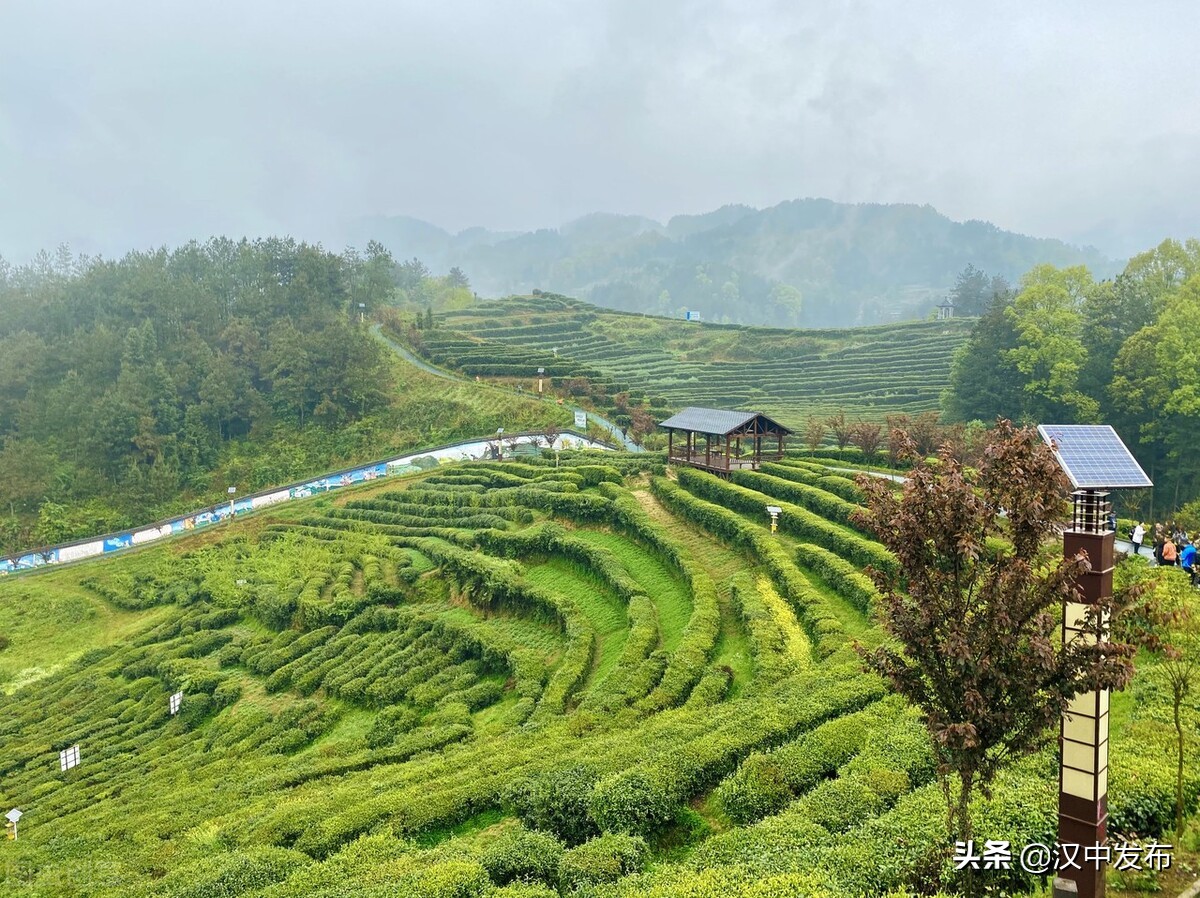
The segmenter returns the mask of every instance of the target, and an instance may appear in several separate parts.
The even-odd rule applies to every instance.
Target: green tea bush
[[[589,801],[590,815],[602,831],[646,836],[673,818],[676,804],[667,785],[643,770],[635,768],[617,773],[597,783]]]
[[[890,572],[896,570],[896,560],[884,547],[854,532],[839,526],[805,509],[782,500],[776,500],[782,511],[778,524],[783,531],[826,548],[864,568],[870,566],[882,571]],[[760,519],[765,516],[765,506],[771,502],[764,494],[724,481],[713,475],[687,468],[680,468],[677,472],[678,483],[688,491],[707,500]]]
[[[563,844],[551,834],[528,830],[520,826],[514,826],[505,830],[487,845],[481,857],[481,862],[492,881],[498,885],[503,885],[515,880],[538,881],[548,884],[557,883],[559,863],[564,851]]]
[[[538,882],[515,882],[496,889],[489,893],[489,898],[559,898],[559,890]]]
[[[870,615],[881,598],[874,581],[855,566],[839,556],[819,546],[803,543],[797,547],[796,558],[800,566],[812,570],[836,592],[862,613]]]
[[[865,743],[868,732],[868,712],[864,711],[828,720],[795,740],[769,753],[755,753],[746,758],[734,773],[717,788],[716,797],[730,819],[739,824],[749,823],[780,810],[796,796],[807,792],[856,755]]]
[[[576,764],[568,766],[556,768],[519,780],[509,786],[504,796],[506,802],[529,828],[551,832],[567,845],[576,845],[596,834],[598,830],[590,815],[589,804],[599,775],[594,767],[584,764]]]
[[[276,883],[311,863],[311,859],[298,852],[280,848],[266,847],[215,853],[199,861],[176,868],[145,891],[145,895],[166,898],[234,898]]]
[[[559,862],[559,883],[563,892],[569,894],[583,887],[604,883],[611,883],[631,874],[641,872],[649,856],[648,846],[643,838],[619,833],[606,833],[565,852]]]
[[[676,705],[684,700],[703,675],[706,664],[715,647],[720,625],[720,609],[716,588],[709,576],[697,566],[688,563],[684,569],[685,576],[689,578],[693,602],[693,612],[658,684],[649,695],[638,703],[638,707],[647,710],[659,710]],[[713,681],[709,689],[716,687]]]
[[[1134,833],[1149,837],[1173,832],[1175,821],[1176,791],[1176,753],[1175,733],[1164,723],[1145,721],[1130,723],[1137,736],[1123,741],[1119,750],[1110,750],[1109,790],[1110,830],[1122,834]],[[1193,764],[1184,767],[1184,804],[1190,814],[1200,802],[1200,770]],[[1185,730],[1188,740],[1188,757],[1194,757],[1196,738]],[[1164,710],[1169,710],[1170,699],[1166,697]]]
[[[477,862],[465,859],[451,859],[422,868],[394,879],[378,889],[360,893],[363,898],[452,898],[482,898],[491,892],[491,882],[485,869]]]
[[[683,707],[696,708],[718,703],[725,698],[733,681],[733,671],[726,666],[712,667],[705,671],[686,701]]]
[[[778,812],[794,798],[794,793],[787,783],[783,771],[773,754],[753,754],[742,763],[735,774],[724,781],[715,793],[716,799],[725,813],[735,824],[746,824]]]
[[[700,499],[666,479],[658,478],[651,481],[651,489],[657,498],[676,513],[751,553],[765,566],[779,590],[792,604],[815,644],[816,650],[821,657],[829,657],[847,644],[844,628],[824,598],[811,584],[789,557],[783,547],[764,530],[746,521],[739,515],[719,505]]]
[[[371,727],[366,736],[366,745],[371,748],[377,748],[391,744],[399,736],[412,730],[418,722],[419,716],[414,709],[400,705],[385,708],[376,715]]]
[[[820,516],[851,527],[851,516],[857,506],[825,490],[762,473],[747,471],[735,471],[731,476],[731,481],[764,494],[794,503]]]
[[[865,498],[862,492],[852,478],[831,474],[825,466],[801,464],[793,461],[782,463],[763,462],[758,469],[765,474],[822,489],[856,505],[861,504]]]

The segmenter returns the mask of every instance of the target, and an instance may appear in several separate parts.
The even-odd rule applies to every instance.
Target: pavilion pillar
[[[706,446],[705,465],[707,467],[711,466],[711,437],[709,434],[705,434]]]
[[[668,432],[668,463],[670,463],[673,455],[673,430],[669,429]]]

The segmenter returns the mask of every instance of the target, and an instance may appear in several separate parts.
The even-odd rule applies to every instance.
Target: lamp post
[[[503,460],[502,445],[502,437],[505,429],[501,427],[497,429],[497,440],[496,451],[498,460]]]
[[[227,488],[227,493],[230,498],[229,514],[232,520],[234,513],[234,499],[237,489],[234,485]]]
[[[771,519],[771,532],[773,533],[777,532],[778,518],[782,511],[781,507],[775,506],[767,506],[766,509]]]
[[[543,393],[543,378],[545,371],[545,367],[540,367],[537,369],[538,379],[538,393],[541,394]]]
[[[359,302],[358,306],[360,313],[360,324],[365,322],[365,303]]]
[[[1075,600],[1064,602],[1062,634],[1064,644],[1103,637],[1087,631],[1088,611],[1112,598],[1115,532],[1110,526],[1110,489],[1148,487],[1152,483],[1110,426],[1076,425],[1042,425],[1038,428],[1072,485],[1072,519],[1063,536],[1063,556],[1071,560],[1084,552],[1091,567],[1078,581]],[[1061,760],[1059,786],[1058,841],[1061,847],[1055,893],[1070,894],[1072,883],[1079,898],[1103,898],[1105,891],[1104,864],[1095,848],[1096,862],[1089,861],[1086,848],[1106,843],[1109,733],[1109,689],[1094,689],[1076,695],[1069,703],[1060,725]],[[1072,847],[1077,856],[1068,856]]]

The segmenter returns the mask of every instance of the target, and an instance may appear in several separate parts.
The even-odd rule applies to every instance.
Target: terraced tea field
[[[400,482],[382,481],[263,512],[226,529],[71,568],[16,575],[0,582],[0,628],[17,663],[0,666],[0,804],[24,809],[19,841],[0,844],[0,883],[8,896],[331,897],[590,896],[855,896],[938,883],[947,834],[927,736],[912,713],[859,665],[852,643],[880,640],[871,615],[877,593],[860,569],[894,563],[881,546],[847,524],[858,489],[847,477],[807,461],[790,461],[726,482],[689,469],[665,475],[658,454],[564,453],[561,458],[456,465]],[[1173,796],[1169,717],[1152,675],[1124,699],[1113,733],[1110,804],[1113,828],[1152,836],[1170,825]],[[1011,770],[975,819],[980,838],[1053,842],[1056,777],[1053,745]],[[770,534],[762,507],[782,506],[780,533]],[[62,771],[58,753],[78,744],[80,765]],[[1200,793],[1200,777],[1189,770],[1188,795]],[[169,712],[168,696],[183,692],[179,714]],[[1012,872],[1007,887],[1031,885]]]
[[[422,350],[429,359],[472,376],[530,378],[543,366],[552,377],[588,376],[622,388],[639,390],[658,401],[655,407],[664,411],[694,405],[761,410],[799,428],[810,415],[826,416],[844,410],[849,416],[882,421],[886,415],[937,410],[940,393],[947,387],[952,354],[968,335],[971,321],[922,322],[843,330],[794,330],[705,324],[608,311],[562,297],[541,296],[494,301],[440,315],[441,329],[424,335]]]

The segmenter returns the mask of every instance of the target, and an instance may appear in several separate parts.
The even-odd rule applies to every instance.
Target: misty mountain
[[[479,295],[497,296],[541,290],[578,296],[609,308],[669,315],[697,309],[706,320],[793,326],[848,326],[927,317],[968,264],[1013,282],[1035,264],[1087,265],[1097,277],[1113,276],[1122,265],[1094,249],[1008,232],[982,221],[955,222],[927,205],[844,204],[820,199],[787,201],[765,209],[733,204],[702,215],[677,215],[664,224],[639,216],[594,213],[554,228],[521,233],[492,232],[477,227],[455,234],[407,216],[359,219],[342,239],[363,247],[370,238],[381,241],[398,258],[418,257],[435,271],[462,268]]]

